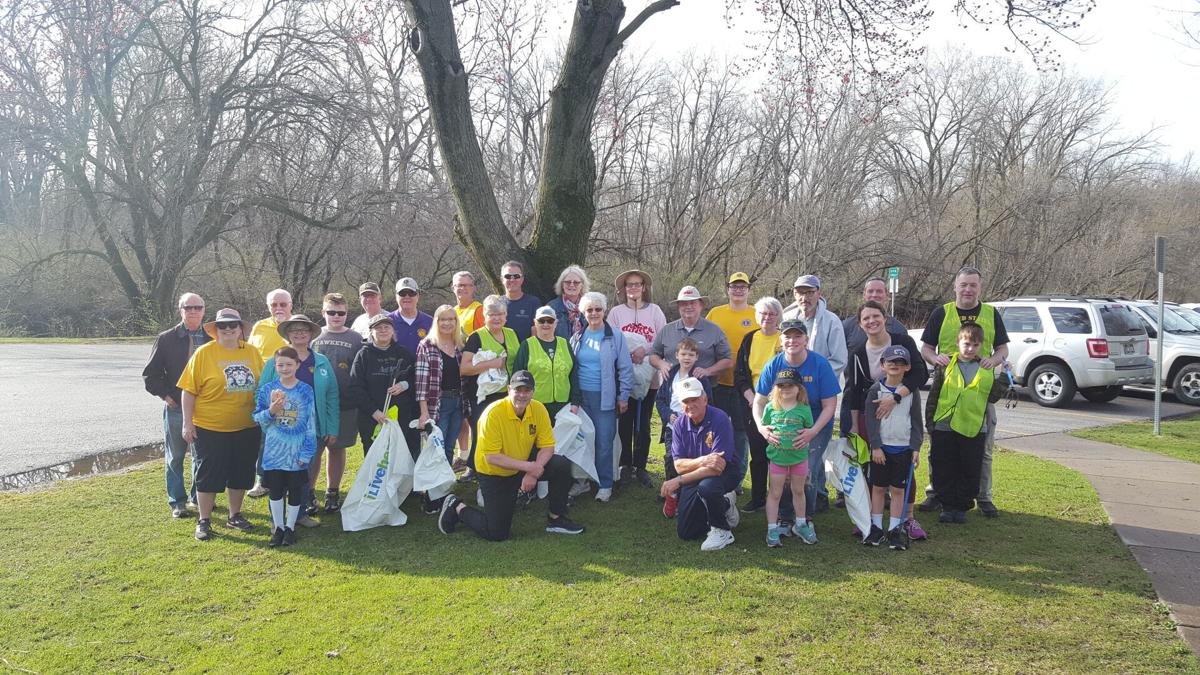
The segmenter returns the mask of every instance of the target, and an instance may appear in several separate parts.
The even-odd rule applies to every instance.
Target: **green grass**
[[[925,521],[932,538],[903,553],[864,547],[850,538],[846,514],[837,510],[816,517],[819,545],[765,549],[763,515],[745,516],[734,546],[717,553],[700,553],[697,542],[679,542],[650,490],[629,487],[606,506],[586,498],[571,513],[589,531],[578,537],[545,534],[540,503],[518,514],[512,541],[487,544],[464,531],[444,537],[410,500],[408,526],[344,534],[332,516],[289,549],[268,550],[266,502],[248,502],[256,532],[244,534],[218,527],[215,541],[195,542],[190,521],[172,521],[167,514],[159,465],[0,498],[0,665],[32,671],[473,672],[765,671],[776,672],[1200,672],[1200,665],[1159,608],[1148,578],[1113,532],[1092,489],[1078,474],[1030,456],[998,451],[995,462],[1001,519],[951,527]]]
[[[121,343],[152,343],[156,336],[136,336],[132,337],[110,337],[88,338],[48,337],[0,337],[0,344],[98,344]]]
[[[1074,436],[1142,450],[1194,463],[1200,463],[1200,415],[1184,419],[1168,420],[1161,423],[1161,436],[1154,436],[1152,422],[1135,422],[1095,428],[1084,429],[1070,432]]]

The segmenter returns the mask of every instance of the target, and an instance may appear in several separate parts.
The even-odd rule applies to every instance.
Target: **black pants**
[[[734,432],[745,431],[747,404],[744,397],[734,386],[718,385],[713,386],[713,405],[724,412],[729,416]]]
[[[307,493],[308,474],[307,470],[295,471],[273,470],[265,470],[262,477],[262,484],[269,490],[269,500],[276,501],[286,498],[289,505],[298,507],[302,502],[302,498]]]
[[[972,437],[966,437],[954,431],[944,431],[935,429],[931,435],[930,467],[933,486],[946,511],[966,511],[972,508],[979,491],[984,448],[987,435],[982,433]]]
[[[679,475],[674,466],[671,449],[672,439],[672,429],[670,425],[664,425],[662,432],[662,439],[664,446],[664,472],[665,480],[670,480]]]
[[[767,442],[759,433],[757,425],[747,423],[746,430],[750,453],[749,471],[751,479],[751,502],[758,504],[764,504],[766,500],[767,490],[768,469],[769,461],[765,453]]]
[[[657,389],[650,389],[643,399],[629,399],[626,412],[620,415],[618,421],[618,436],[621,441],[622,449],[619,466],[645,470],[647,464],[650,445],[650,437],[651,415],[654,409],[654,403]]]
[[[482,511],[473,507],[466,507],[459,513],[460,521],[482,538],[491,541],[503,541],[509,538],[516,504],[517,495],[524,473],[518,473],[512,476],[494,476],[480,473],[478,479],[484,502]],[[549,512],[562,517],[567,511],[568,492],[573,481],[570,461],[559,455],[554,455],[546,465],[541,480],[549,482]]]
[[[364,457],[367,455],[374,441],[372,437],[378,424],[373,417],[359,412],[357,418],[358,428],[362,443]],[[411,455],[415,461],[420,452],[420,430],[409,428],[407,424],[416,418],[406,418],[402,415],[398,421],[400,425]]]
[[[469,467],[474,468],[478,434],[478,424],[486,408],[494,402],[503,398],[506,396],[506,391],[501,391],[487,396],[482,402],[475,400],[471,402],[470,414],[471,442],[467,462]],[[553,418],[551,420],[553,424]]]

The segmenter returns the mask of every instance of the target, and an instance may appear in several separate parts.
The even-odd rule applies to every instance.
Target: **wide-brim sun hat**
[[[293,314],[290,318],[278,324],[277,331],[281,337],[287,340],[289,331],[293,328],[299,325],[303,325],[309,328],[314,338],[321,333],[321,327],[316,323],[303,314]]]
[[[242,327],[242,339],[245,340],[249,337],[251,330],[251,326],[249,322],[241,319],[240,314],[237,310],[230,308],[221,308],[216,314],[214,320],[205,323],[203,326],[205,333],[215,340],[217,337],[217,324],[236,321],[240,323]]]
[[[640,277],[643,281],[643,287],[642,302],[651,303],[651,293],[652,279],[650,275],[644,271],[639,269],[630,269],[619,274],[616,278],[614,283],[617,297],[621,302],[625,302],[625,295],[624,288],[625,282],[629,276],[636,275]]]

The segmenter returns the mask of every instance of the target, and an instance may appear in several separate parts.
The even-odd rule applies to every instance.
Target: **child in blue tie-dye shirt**
[[[296,542],[295,528],[308,480],[308,467],[316,451],[317,444],[314,390],[296,377],[300,362],[298,353],[292,347],[282,347],[275,352],[274,361],[278,379],[264,384],[257,390],[254,420],[263,428],[263,484],[269,491],[272,534],[269,546],[290,545]]]

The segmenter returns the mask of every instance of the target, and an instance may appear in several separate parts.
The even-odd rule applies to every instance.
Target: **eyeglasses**
[[[546,324],[554,324],[557,319],[553,318],[544,317],[537,319],[537,323],[545,325]]]
[[[220,322],[215,325],[218,330],[232,330],[240,327],[242,325],[238,322]]]
[[[325,310],[324,314],[328,316],[336,316],[343,317],[347,315],[347,311],[343,310]]]
[[[291,306],[291,302],[274,302],[270,303],[270,307],[287,307]]]
[[[593,313],[603,313],[605,308],[595,307],[590,307],[583,311],[588,314]]]
[[[627,288],[640,288],[645,286],[644,282],[627,282],[623,285]]]
[[[565,280],[561,283],[564,285],[569,285],[573,286],[582,284],[582,281],[578,280]]]
[[[413,297],[417,295],[417,291],[407,290],[397,291],[397,295],[401,297]]]
[[[504,274],[503,277],[504,279],[509,280],[519,279],[523,277],[523,275],[519,273],[510,273],[508,274]]]
[[[813,295],[818,292],[817,289],[810,289],[806,290],[799,288],[795,288],[793,292],[797,295],[805,296],[809,296]]]
[[[186,311],[203,311],[205,307],[204,305],[184,305],[179,308]]]

